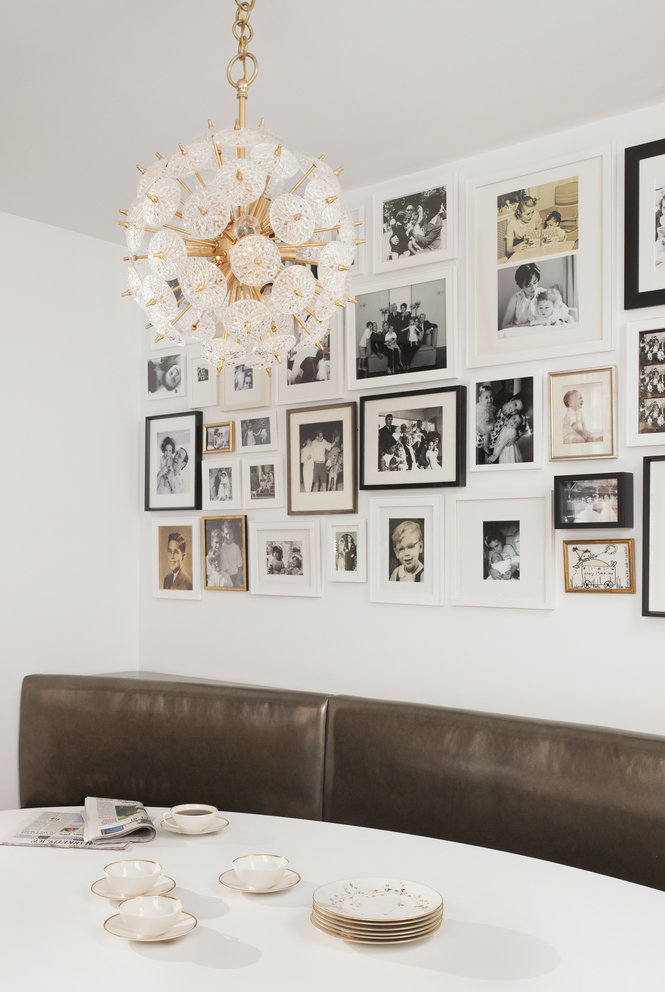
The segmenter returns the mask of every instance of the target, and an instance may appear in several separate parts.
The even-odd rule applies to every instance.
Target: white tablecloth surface
[[[515,990],[522,992],[601,992],[662,989],[665,982],[665,893],[609,878],[541,861],[437,840],[327,823],[226,812],[231,825],[216,835],[184,837],[159,829],[155,842],[134,845],[126,852],[77,851],[0,847],[1,908],[0,973],[5,990],[96,992],[129,988],[150,992],[222,992],[226,990],[331,990],[483,992]],[[397,946],[369,946],[344,942],[319,932],[309,921],[313,891],[324,882],[359,876],[397,877],[430,885],[444,895],[443,928],[423,941]],[[160,861],[177,883],[173,892],[198,919],[198,928],[180,939],[161,943],[129,942],[106,933],[102,926],[116,906],[90,892],[90,884],[103,875],[103,865],[120,857],[146,857]],[[268,895],[247,895],[224,888],[217,879],[236,856],[249,853],[284,853],[303,878],[294,888]],[[35,810],[0,811],[0,838],[34,818]]]

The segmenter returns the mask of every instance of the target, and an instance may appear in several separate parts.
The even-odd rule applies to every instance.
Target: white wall
[[[0,248],[3,279],[3,364],[5,375],[2,393],[3,456],[2,477],[3,567],[0,573],[2,624],[2,667],[0,677],[0,807],[18,805],[17,744],[20,687],[24,675],[38,672],[95,673],[137,665],[138,595],[139,462],[137,422],[139,418],[139,330],[143,322],[136,306],[120,297],[126,278],[120,247],[10,215],[0,214]]]

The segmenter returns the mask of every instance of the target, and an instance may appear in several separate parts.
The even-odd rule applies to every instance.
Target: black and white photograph
[[[639,410],[639,421],[638,430],[640,435],[665,435],[665,329],[651,331],[645,330],[639,332],[638,341],[639,367],[639,388],[638,392]]]
[[[487,581],[518,581],[520,577],[520,525],[519,520],[502,521],[483,521],[483,578]]]
[[[258,503],[269,500],[274,500],[276,492],[275,475],[275,467],[273,463],[251,465],[249,469],[250,491],[250,499]]]
[[[379,411],[378,416],[381,424],[377,432],[377,468],[379,472],[389,472],[426,473],[439,470],[442,466],[442,411],[440,407],[427,407],[402,411],[396,416],[391,412]]]
[[[475,466],[493,465],[499,467],[532,467],[534,460],[534,376],[477,382],[475,388]]]
[[[265,450],[273,450],[277,445],[275,412],[271,411],[264,414],[251,415],[239,418],[238,423],[239,430],[238,451],[254,451],[258,448]]]
[[[249,540],[250,570],[250,591],[254,594],[301,596],[321,596],[320,530],[319,521],[282,521],[263,523],[258,520],[251,520]]]
[[[283,541],[269,541],[265,543],[265,568],[268,575],[303,576],[303,547],[300,541],[281,540]]]
[[[554,476],[555,527],[568,529],[579,528],[604,528],[631,527],[633,523],[633,474],[620,472],[615,474],[602,473],[568,476]]]
[[[551,460],[587,457],[615,457],[614,421],[615,417],[615,367],[601,369],[573,372],[550,373],[550,430]]]
[[[170,509],[199,509],[201,505],[201,436],[202,414],[198,411],[190,413],[146,418],[145,479],[145,510]]]
[[[563,541],[565,588],[566,593],[635,593],[634,556],[634,539],[617,539],[612,541],[598,540],[581,542],[577,541]]]
[[[624,280],[624,308],[629,309],[664,305],[665,301],[665,139],[661,139],[625,149]]]
[[[520,263],[527,259],[540,258],[576,250],[579,245],[579,198],[577,177],[565,177],[560,180],[502,193],[497,196],[497,251],[499,264]]]
[[[246,591],[248,587],[247,578],[247,541],[245,516],[222,516],[220,517],[204,517],[202,521],[203,533],[204,570],[205,576],[204,589]]]
[[[349,521],[341,519],[327,522],[326,546],[327,562],[327,580],[334,582],[366,582],[366,524],[364,520]]]
[[[576,324],[579,319],[579,293],[577,263],[577,256],[570,254],[551,259],[544,259],[534,262],[523,263],[515,267],[511,266],[498,269],[498,331],[500,337],[513,336],[534,336],[546,330],[550,331]]]
[[[227,422],[208,424],[204,425],[204,431],[203,454],[217,454],[225,452],[232,452],[234,445],[234,422]]]
[[[657,270],[662,268],[665,264],[665,187],[660,186],[655,190],[655,226],[654,249],[654,266]]]
[[[309,315],[304,319],[304,328],[298,321],[293,321],[293,331],[296,341],[277,370],[278,403],[320,402],[339,396],[342,371],[342,344],[343,328],[339,316],[335,313],[329,321],[322,324]]]
[[[224,365],[219,377],[219,405],[221,410],[228,411],[263,407],[271,404],[271,380],[265,369],[258,369],[242,364],[229,363]]]
[[[321,423],[311,423],[301,424],[299,428],[299,448],[301,468],[300,475],[300,492],[310,493],[315,492],[334,492],[344,488],[343,465],[344,438],[342,420],[334,420]]]
[[[152,400],[156,399],[161,400],[177,398],[184,395],[185,383],[184,352],[180,351],[170,353],[147,359],[147,397]]]
[[[404,500],[385,498],[371,499],[369,545],[371,550],[370,567],[370,597],[372,601],[429,606],[441,604],[443,596],[443,499],[434,495],[430,497],[414,496]]]
[[[425,540],[425,522],[424,517],[415,517],[410,518],[392,517],[387,520],[390,551],[388,562],[387,579],[391,582],[421,582],[425,581],[424,562]]]
[[[207,407],[216,405],[218,397],[218,382],[215,369],[203,358],[196,356],[189,356],[187,360],[188,380],[188,403],[190,407]]]
[[[643,479],[642,582],[642,616],[665,617],[665,532],[663,508],[665,504],[665,455],[644,457],[643,462]]]
[[[283,460],[281,455],[274,456],[269,455],[261,457],[244,459],[243,465],[244,507],[254,509],[262,509],[283,504]]]
[[[355,461],[355,437],[356,409],[355,402],[321,407],[303,408],[287,411],[288,466],[288,513],[309,513],[356,512]]]
[[[335,536],[335,568],[337,572],[352,573],[357,572],[358,566],[358,557],[357,534],[342,530],[337,532]]]
[[[379,188],[373,195],[373,223],[374,271],[378,273],[429,262],[436,262],[454,257],[456,249],[456,177],[443,175],[438,170],[424,177],[420,188],[415,189],[394,183]]]
[[[165,522],[161,519],[153,522],[153,596],[160,598],[175,599],[201,599],[200,563],[200,552],[198,538],[191,519],[172,519]]]
[[[242,492],[241,467],[239,461],[223,455],[204,459],[201,466],[203,495],[202,508],[207,511],[223,512],[243,507]]]

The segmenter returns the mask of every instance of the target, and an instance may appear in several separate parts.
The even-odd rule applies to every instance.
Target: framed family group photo
[[[475,404],[470,407],[471,420],[470,433],[474,447],[470,470],[487,471],[506,469],[534,468],[541,463],[540,452],[542,448],[542,428],[541,419],[542,403],[540,379],[533,376],[486,380],[475,383]]]
[[[201,462],[202,412],[195,411],[180,414],[155,416],[146,418],[145,433],[145,487],[144,506],[146,510],[177,510],[201,508],[201,479],[200,468]]]
[[[300,408],[287,411],[287,509],[289,514],[354,513],[357,508],[356,463],[356,403],[350,402],[321,407]]]
[[[440,605],[443,601],[443,502],[441,497],[414,497],[403,501],[388,498],[370,499],[370,600],[378,602],[418,605]]]
[[[635,592],[634,539],[601,539],[589,541],[563,541],[565,589],[566,593],[627,593],[631,594]]]
[[[665,445],[665,318],[629,322],[627,332],[628,368],[628,380],[626,410],[626,444],[631,445]]]
[[[549,374],[550,444],[550,460],[616,457],[615,427],[616,415],[616,401],[615,390],[616,368],[612,367]]]
[[[611,156],[608,150],[592,156],[489,181],[472,183],[469,192],[469,271],[476,276],[469,288],[470,300],[467,364],[472,367],[607,350],[612,347],[609,295],[611,268]]]
[[[429,173],[419,182],[415,179],[382,187],[373,195],[374,259],[374,271],[378,273],[394,271],[427,262],[443,261],[456,255],[456,227],[457,185],[454,176],[443,176],[439,173]]]
[[[642,543],[643,555],[642,612],[643,616],[656,616],[665,617],[665,514],[662,510],[665,506],[665,455],[644,457],[643,478],[643,538]]]
[[[620,472],[616,473],[606,472],[604,473],[589,473],[554,477],[554,498],[555,528],[560,529],[591,528],[625,528],[633,526],[633,473]]]
[[[198,522],[188,518],[175,518],[165,521],[161,517],[153,520],[153,597],[170,599],[201,599],[201,562],[198,529]]]
[[[661,139],[625,149],[624,299],[624,309],[631,309],[665,305],[665,139]]]
[[[247,519],[244,515],[204,517],[202,521],[202,537],[204,560],[204,588],[210,590],[246,591],[248,587],[247,554]]]
[[[264,522],[253,519],[250,523],[250,591],[255,594],[317,597],[321,595],[320,551],[320,533],[319,520]]]

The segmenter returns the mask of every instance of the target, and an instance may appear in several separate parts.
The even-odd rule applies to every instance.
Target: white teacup
[[[151,889],[161,876],[163,870],[161,864],[150,860],[123,860],[108,864],[104,869],[109,887],[120,897],[130,897],[142,894]]]
[[[170,815],[177,827],[192,833],[200,832],[210,826],[214,821],[218,813],[218,809],[212,805],[192,803],[187,803],[171,807]]]
[[[274,855],[257,854],[238,857],[232,861],[236,875],[240,882],[252,889],[266,889],[274,887],[283,877],[287,869],[289,862],[286,857]]]
[[[139,937],[153,937],[161,935],[171,928],[181,914],[183,907],[181,900],[170,896],[147,896],[143,895],[131,898],[120,903],[118,908],[121,919],[128,931]]]

